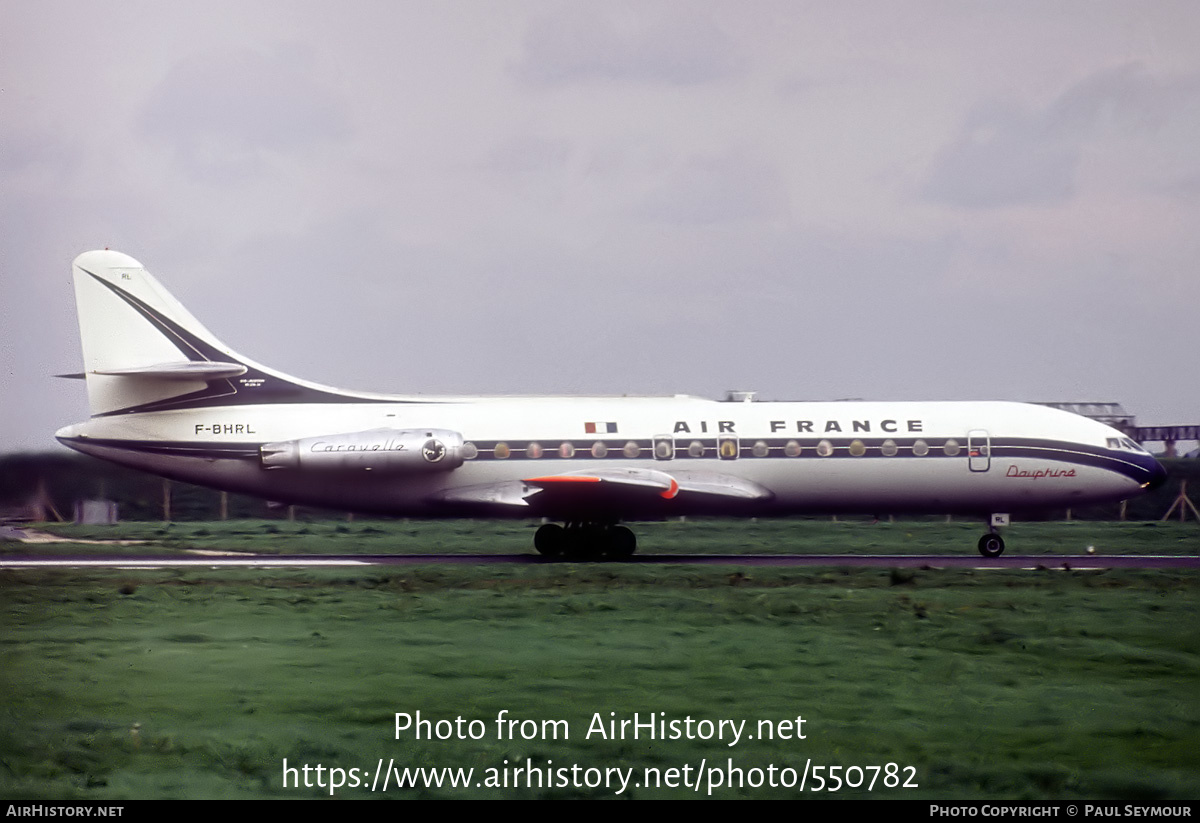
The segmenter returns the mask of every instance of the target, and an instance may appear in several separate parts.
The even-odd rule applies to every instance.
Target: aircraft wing
[[[521,506],[554,511],[566,509],[623,509],[626,505],[638,509],[650,506],[669,512],[669,502],[681,495],[707,495],[744,501],[769,499],[774,495],[762,486],[735,476],[706,472],[681,471],[670,473],[648,469],[605,468],[593,471],[583,470],[446,490],[438,498],[446,502]]]

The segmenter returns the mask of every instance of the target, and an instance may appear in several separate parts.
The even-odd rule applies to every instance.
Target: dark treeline
[[[111,500],[116,502],[119,519],[138,521],[163,520],[168,512],[171,520],[188,521],[218,520],[222,518],[222,495],[220,491],[161,478],[83,455],[41,453],[0,456],[0,513],[48,520],[73,520],[76,503],[83,500]],[[224,515],[229,519],[262,518],[287,518],[288,508],[257,498],[231,493],[224,496]],[[304,517],[345,517],[344,513],[304,509]]]
[[[169,494],[169,515],[172,520],[187,521],[248,518],[288,518],[288,508],[256,498],[233,494],[223,496],[219,491],[164,479],[81,455],[40,453],[0,456],[0,514],[27,517],[39,511],[44,520],[72,519],[77,501],[101,499],[116,501],[120,519],[140,521],[162,520],[168,512],[163,497]],[[1200,498],[1200,459],[1163,460],[1171,478],[1161,489],[1126,502],[1125,518],[1129,520],[1158,520],[1166,513],[1180,492],[1181,481],[1187,479],[1189,496],[1194,502]],[[1083,507],[1069,512],[1074,519],[1117,520],[1121,515],[1121,504]],[[308,519],[343,518],[346,512],[297,508],[296,515]],[[1061,509],[1037,514],[1021,513],[1019,519],[1064,519],[1068,513]]]

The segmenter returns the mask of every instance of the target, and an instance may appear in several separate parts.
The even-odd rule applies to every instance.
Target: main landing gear
[[[1005,544],[998,532],[999,527],[1009,525],[1009,514],[1003,514],[995,513],[990,516],[989,532],[983,535],[978,542],[978,550],[983,557],[990,558],[997,558],[1004,552]]]
[[[596,560],[621,560],[630,558],[636,550],[636,537],[629,528],[612,523],[600,522],[569,522],[564,526],[551,523],[540,526],[534,536],[534,546],[539,553],[549,558]]]

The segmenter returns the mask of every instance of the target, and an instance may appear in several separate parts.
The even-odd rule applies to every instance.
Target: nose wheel
[[[978,550],[983,557],[990,558],[994,558],[998,557],[1003,553],[1005,546],[1004,542],[998,534],[994,533],[987,533],[981,537],[978,543]]]
[[[534,546],[540,555],[551,558],[591,560],[622,560],[631,557],[636,552],[636,537],[630,528],[609,523],[581,522],[570,522],[564,526],[556,524],[546,524],[539,527],[534,537]]]
[[[978,543],[978,549],[981,555],[986,558],[997,558],[1003,553],[1005,545],[997,530],[1010,525],[1010,515],[1006,513],[991,513],[989,520],[989,532],[981,537]]]

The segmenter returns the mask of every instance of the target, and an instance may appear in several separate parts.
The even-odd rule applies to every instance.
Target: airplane
[[[1039,405],[1010,402],[756,402],[750,392],[721,401],[682,395],[633,397],[438,397],[385,395],[335,389],[289,376],[245,358],[218,340],[134,258],[100,249],[75,258],[73,272],[91,418],[57,431],[57,440],[80,452],[177,480],[284,502],[386,515],[425,517],[519,517],[544,520],[534,535],[534,549],[549,557],[623,559],[636,551],[636,536],[623,522],[695,515],[758,517],[813,513],[966,513],[986,519],[988,530],[977,543],[980,554],[995,558],[1005,550],[999,531],[1011,512],[1119,501],[1163,484],[1166,473],[1153,457],[1121,432],[1086,417]]]

